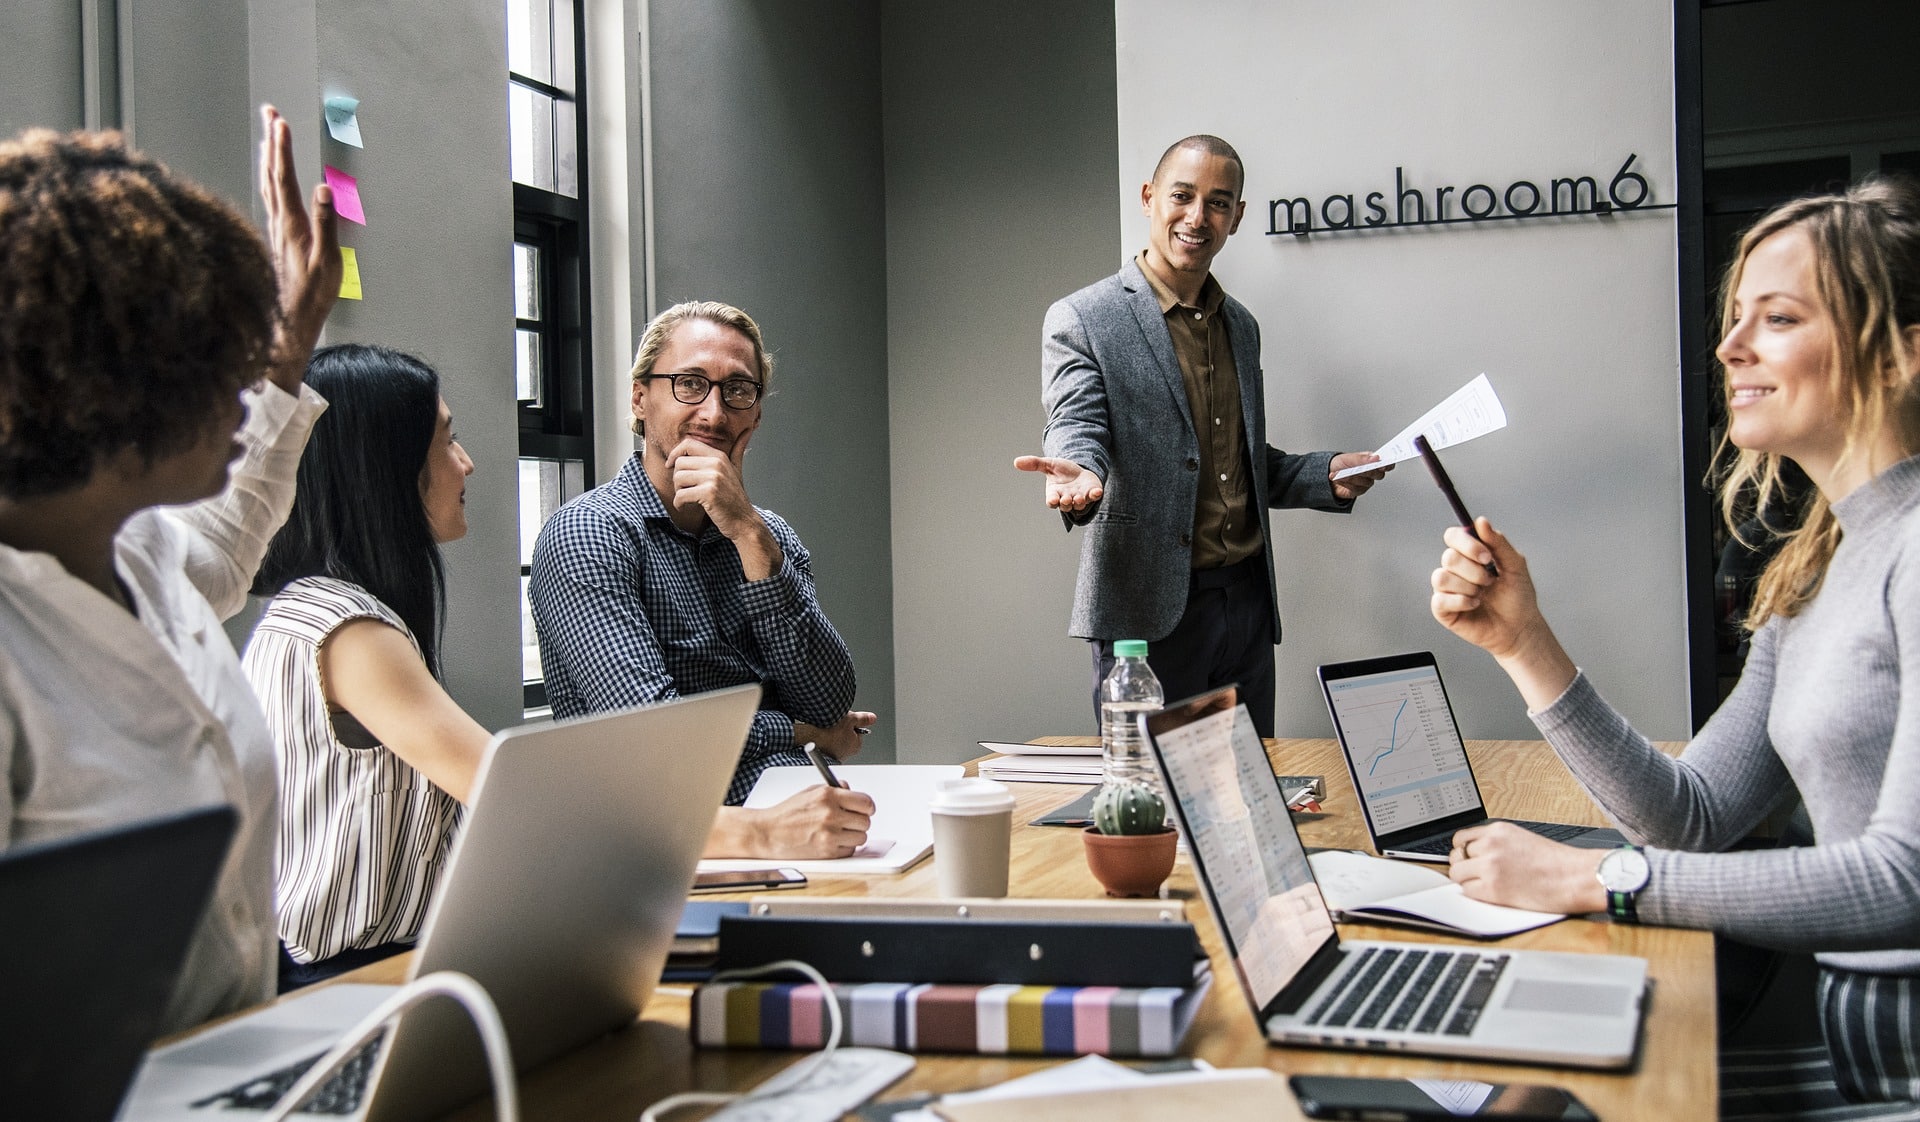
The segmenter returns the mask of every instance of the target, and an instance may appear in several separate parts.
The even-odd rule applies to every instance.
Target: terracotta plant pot
[[[1172,870],[1176,854],[1177,833],[1169,828],[1156,833],[1135,835],[1106,835],[1089,826],[1083,832],[1087,863],[1094,877],[1106,890],[1110,897],[1153,897]]]

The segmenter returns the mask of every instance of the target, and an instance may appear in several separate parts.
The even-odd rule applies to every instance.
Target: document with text
[[[1469,382],[1375,450],[1380,462],[1347,469],[1332,476],[1336,480],[1418,457],[1413,441],[1416,436],[1425,435],[1430,446],[1436,451],[1470,440],[1505,427],[1507,421],[1504,409],[1484,372]]]

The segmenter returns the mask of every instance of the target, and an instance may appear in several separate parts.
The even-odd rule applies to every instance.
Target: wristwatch
[[[1636,897],[1650,879],[1650,865],[1644,853],[1639,847],[1629,844],[1608,852],[1596,869],[1596,878],[1607,894],[1607,912],[1614,919],[1627,922],[1637,922]]]

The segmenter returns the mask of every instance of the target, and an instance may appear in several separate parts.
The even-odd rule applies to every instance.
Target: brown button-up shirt
[[[1198,485],[1190,565],[1198,570],[1236,563],[1256,554],[1263,544],[1253,506],[1237,370],[1222,310],[1225,292],[1210,274],[1199,295],[1198,306],[1182,304],[1147,262],[1144,250],[1136,261],[1159,301],[1181,372],[1198,440]]]

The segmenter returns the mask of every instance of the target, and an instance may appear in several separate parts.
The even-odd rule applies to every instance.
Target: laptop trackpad
[[[1618,1018],[1630,1009],[1632,992],[1628,987],[1612,984],[1601,984],[1530,978],[1519,978],[1514,981],[1505,999],[1503,1007],[1517,1012],[1574,1014]]]

